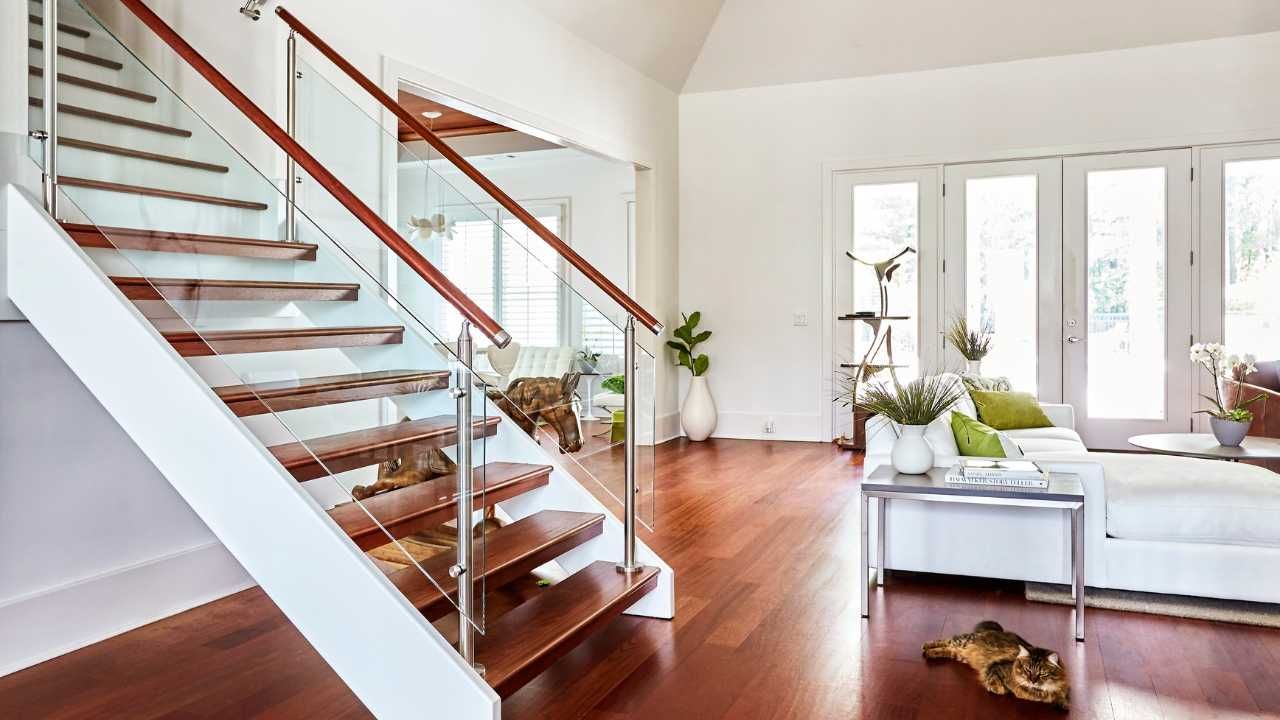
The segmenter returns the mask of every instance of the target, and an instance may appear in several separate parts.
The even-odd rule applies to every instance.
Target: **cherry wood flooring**
[[[858,458],[819,444],[717,440],[699,444],[674,441],[659,448],[658,533],[643,535],[677,570],[678,615],[672,622],[622,616],[504,702],[503,717],[511,720],[594,718],[601,720],[645,719],[1052,718],[1143,719],[1280,718],[1280,630],[1090,609],[1087,644],[1072,642],[1070,608],[1025,602],[1017,583],[896,574],[873,596],[872,620],[860,619],[856,599]],[[261,592],[250,590],[1,679],[0,718],[366,718],[369,714]],[[985,693],[962,665],[922,661],[919,646],[927,640],[967,629],[989,617],[1063,654],[1074,688],[1071,714]],[[501,614],[504,604],[493,601],[490,614]]]

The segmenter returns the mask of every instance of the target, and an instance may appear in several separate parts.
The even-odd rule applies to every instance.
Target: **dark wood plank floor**
[[[856,459],[819,444],[713,441],[701,444],[670,442],[659,450],[659,532],[645,537],[677,570],[678,617],[672,622],[622,617],[504,703],[504,718],[836,719],[861,718],[1063,718],[1052,709],[986,694],[961,665],[923,662],[919,646],[926,640],[968,629],[981,618],[994,618],[1038,643],[1062,651],[1074,686],[1073,718],[1280,718],[1280,631],[1091,609],[1088,644],[1072,642],[1070,609],[1025,602],[1018,584],[922,576],[894,576],[874,598],[872,622],[860,620],[856,600]],[[263,595],[254,589],[1,679],[0,718],[368,718],[368,713]]]

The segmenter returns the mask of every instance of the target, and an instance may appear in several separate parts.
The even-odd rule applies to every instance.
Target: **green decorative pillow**
[[[950,420],[952,431],[961,456],[1005,458],[1006,454],[1001,443],[998,431],[987,425],[971,418],[959,412],[952,412]]]
[[[979,420],[997,430],[1007,430],[1052,427],[1052,423],[1043,412],[1036,398],[1030,393],[1016,392],[970,391],[970,395],[977,407]]]

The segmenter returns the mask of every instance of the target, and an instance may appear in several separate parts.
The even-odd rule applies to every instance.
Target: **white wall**
[[[718,435],[761,438],[765,419],[776,418],[778,439],[828,440],[829,384],[824,372],[825,282],[822,272],[824,177],[835,169],[1124,149],[1280,137],[1280,32],[1218,40],[894,75],[683,95],[680,100],[680,305],[703,311],[703,323],[717,334],[706,347],[712,359],[710,383],[721,413]],[[808,313],[807,327],[791,325],[793,312]]]

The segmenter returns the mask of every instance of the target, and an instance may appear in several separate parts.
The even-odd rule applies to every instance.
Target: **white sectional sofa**
[[[1006,432],[1022,451],[1050,471],[1079,474],[1086,489],[1085,526],[1086,585],[1094,587],[1280,603],[1280,475],[1250,465],[1176,457],[1087,451],[1074,427],[1074,413],[1069,405],[1041,405],[1054,427]],[[897,501],[889,504],[886,517],[886,566],[893,569],[1059,583],[1069,583],[1069,520],[1063,511]],[[879,417],[869,420],[865,473],[887,464],[895,436],[892,426]],[[945,421],[925,434],[935,448],[937,466],[949,466],[957,460],[954,440]],[[972,415],[972,405],[962,401],[955,410]]]

